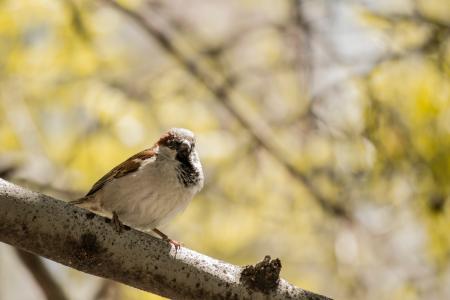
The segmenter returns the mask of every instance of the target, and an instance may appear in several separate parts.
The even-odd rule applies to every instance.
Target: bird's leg
[[[112,224],[116,232],[120,234],[122,231],[122,227],[124,226],[121,221],[120,221],[118,216],[116,212],[114,211],[113,210],[112,223]]]
[[[175,240],[170,239],[168,236],[156,228],[154,228],[153,231],[157,234],[164,240],[168,242],[174,246],[177,251],[182,245],[183,244]]]

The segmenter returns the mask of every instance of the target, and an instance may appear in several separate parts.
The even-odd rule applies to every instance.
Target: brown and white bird
[[[191,131],[181,128],[173,128],[159,138],[154,146],[132,156],[114,168],[94,184],[86,196],[72,203],[88,209],[107,217],[112,217],[117,230],[120,230],[121,223],[143,231],[153,231],[177,248],[181,245],[158,230],[156,227],[164,224],[185,209],[195,194],[201,190],[204,178],[202,168],[196,148],[194,135]]]

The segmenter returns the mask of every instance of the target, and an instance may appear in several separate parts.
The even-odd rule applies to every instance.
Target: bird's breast
[[[199,190],[194,187],[187,187],[179,180],[177,171],[178,163],[174,162],[156,160],[155,162],[145,165],[137,171],[126,176],[116,179],[104,187],[102,192],[101,199],[102,207],[110,212],[115,211],[124,223],[136,228],[145,229],[151,229],[169,220],[178,213],[184,210],[194,195]]]

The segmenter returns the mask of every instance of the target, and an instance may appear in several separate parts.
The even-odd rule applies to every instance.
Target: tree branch
[[[303,290],[277,277],[281,266],[279,260],[268,261],[267,259],[253,267],[244,268],[223,262],[183,247],[177,251],[167,243],[142,232],[131,229],[119,234],[114,231],[108,220],[87,211],[41,194],[30,191],[0,179],[0,241],[47,258],[87,273],[114,280],[140,289],[175,299],[328,299],[328,298]],[[266,270],[273,271],[270,275]]]

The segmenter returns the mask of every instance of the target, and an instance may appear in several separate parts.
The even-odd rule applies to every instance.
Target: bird
[[[145,232],[154,232],[177,249],[181,246],[181,243],[171,239],[157,228],[165,224],[185,209],[192,199],[203,187],[204,179],[202,167],[196,147],[196,140],[194,135],[190,130],[182,128],[172,128],[162,135],[152,147],[137,153],[115,167],[97,181],[85,196],[70,203],[112,219],[115,228],[120,234],[123,224]]]

